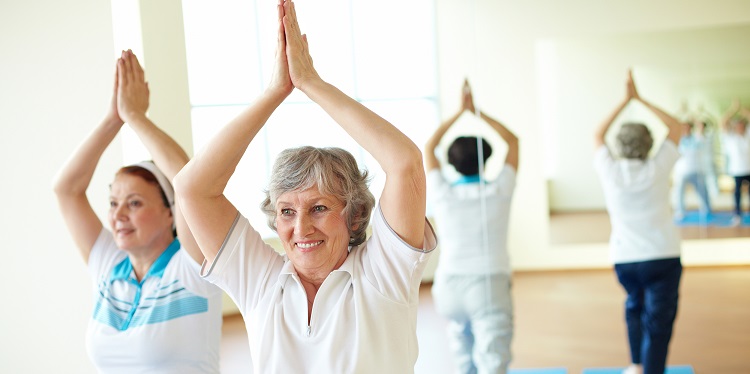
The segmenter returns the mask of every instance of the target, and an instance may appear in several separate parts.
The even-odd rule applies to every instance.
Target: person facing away
[[[412,373],[417,357],[416,319],[420,282],[430,253],[436,247],[436,238],[425,218],[425,179],[420,149],[393,125],[320,78],[312,63],[306,36],[301,34],[293,1],[280,1],[278,5],[277,50],[272,78],[266,90],[243,112],[224,127],[185,167],[175,179],[178,200],[184,208],[185,216],[206,259],[202,271],[205,278],[222,288],[237,304],[245,320],[255,373]],[[266,244],[250,223],[227,198],[223,192],[239,161],[252,141],[271,115],[296,87],[316,103],[380,164],[386,175],[386,182],[378,205],[367,187],[367,174],[359,170],[351,153],[338,148],[318,148],[306,146],[284,150],[276,159],[262,208],[268,219],[268,224],[278,235],[284,250],[283,256]],[[366,230],[371,221],[373,234],[367,239]],[[313,122],[299,126],[316,126]]]
[[[594,138],[596,149],[594,159],[594,165],[603,188],[606,206],[611,220],[610,254],[618,280],[626,292],[625,313],[631,363],[624,373],[631,374],[664,374],[668,351],[678,307],[678,289],[682,272],[680,235],[671,218],[669,199],[670,177],[671,171],[680,156],[676,146],[680,136],[680,122],[640,96],[629,72],[627,83],[627,95],[621,103],[597,129]],[[640,102],[657,116],[668,128],[667,137],[653,156],[649,155],[654,142],[648,127],[641,123],[627,123],[622,125],[616,137],[616,149],[610,149],[604,137],[617,117],[631,101]]]
[[[727,163],[726,170],[729,175],[733,177],[735,183],[733,196],[734,200],[734,214],[732,220],[732,225],[737,226],[742,222],[742,201],[741,197],[743,185],[748,184],[748,200],[750,200],[750,129],[747,125],[750,117],[750,111],[740,106],[739,100],[734,100],[721,120],[722,128],[721,142],[723,151],[725,155]]]
[[[462,104],[458,112],[441,124],[427,142],[425,149],[425,166],[427,173],[429,202],[433,206],[434,217],[441,240],[441,253],[432,288],[433,299],[438,313],[448,319],[447,331],[450,345],[459,373],[506,373],[511,359],[511,342],[513,335],[513,309],[511,293],[511,269],[506,245],[510,206],[515,187],[518,164],[518,139],[505,126],[482,111],[475,108],[470,84],[465,80],[462,95]],[[462,136],[454,140],[447,151],[448,162],[461,175],[458,180],[451,183],[441,173],[441,163],[434,153],[445,134],[464,112],[475,114],[489,125],[507,143],[508,149],[501,172],[494,181],[485,181],[483,166],[493,153],[488,141],[472,136]]]
[[[156,126],[146,115],[149,103],[149,90],[141,67],[135,55],[129,50],[123,52],[117,62],[113,96],[106,117],[83,142],[61,169],[54,183],[54,191],[65,222],[89,271],[93,284],[94,310],[89,323],[86,340],[88,354],[98,372],[110,373],[218,373],[222,319],[222,290],[199,277],[199,264],[204,260],[183,217],[180,204],[175,202],[171,180],[188,160],[187,154],[172,138]],[[99,160],[126,121],[150,153],[154,160],[123,167],[117,172],[111,185],[106,229],[92,208],[86,193]]]
[[[673,205],[675,209],[674,217],[678,222],[683,219],[686,212],[685,203],[685,194],[687,186],[691,185],[700,198],[700,217],[705,221],[711,212],[711,208],[708,185],[708,179],[711,174],[711,150],[709,139],[703,136],[703,124],[698,126],[701,130],[696,129],[693,122],[681,122],[681,136],[679,142],[678,149],[681,156],[678,160],[674,168]]]

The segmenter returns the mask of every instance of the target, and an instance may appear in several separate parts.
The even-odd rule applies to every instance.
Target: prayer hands
[[[118,60],[117,69],[117,92],[116,96],[117,110],[120,118],[126,122],[130,122],[139,116],[145,116],[149,105],[149,91],[148,84],[145,80],[144,72],[137,58],[130,49],[122,52],[122,57]]]

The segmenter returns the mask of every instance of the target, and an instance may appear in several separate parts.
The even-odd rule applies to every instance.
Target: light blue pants
[[[495,373],[506,374],[512,357],[510,349],[513,335],[513,311],[510,274],[476,275],[441,275],[437,274],[433,283],[432,296],[438,313],[449,319],[447,332],[451,349],[458,367],[458,373]]]
[[[708,188],[707,187],[705,174],[701,173],[688,173],[680,176],[676,176],[673,194],[673,203],[675,207],[675,213],[681,216],[685,214],[685,191],[688,184],[692,185],[699,196],[700,200],[700,214],[705,215],[710,214],[711,210]]]

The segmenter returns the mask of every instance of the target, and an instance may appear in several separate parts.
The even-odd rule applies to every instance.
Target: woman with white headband
[[[94,309],[87,332],[87,352],[99,372],[206,373],[218,373],[222,316],[220,290],[199,277],[199,265],[204,259],[175,202],[171,180],[189,159],[184,150],[171,138],[148,119],[149,91],[142,69],[135,55],[129,49],[118,59],[113,97],[106,117],[83,142],[63,167],[55,181],[54,188],[62,215],[94,282]],[[93,210],[86,193],[99,159],[126,121],[151,153],[154,160],[123,167],[116,174],[110,188],[109,231]]]

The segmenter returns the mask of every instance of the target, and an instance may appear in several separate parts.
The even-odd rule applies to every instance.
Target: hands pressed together
[[[640,97],[637,91],[633,78],[632,74],[632,70],[628,70],[627,85],[627,98],[630,99],[640,100]]]
[[[129,123],[141,117],[145,117],[148,109],[150,92],[146,81],[144,72],[136,56],[131,50],[122,51],[121,57],[117,59],[115,78],[111,103],[108,115],[108,118],[121,124],[127,122]]]
[[[303,91],[310,84],[321,80],[313,65],[313,61],[310,54],[306,35],[301,33],[296,14],[294,2],[288,0],[280,0],[277,6],[279,25],[278,30],[276,58],[276,64],[270,84],[269,89],[288,95],[295,87]]]
[[[468,111],[475,114],[475,107],[473,101],[473,96],[471,88],[469,84],[468,79],[465,78],[462,93],[462,111]]]

